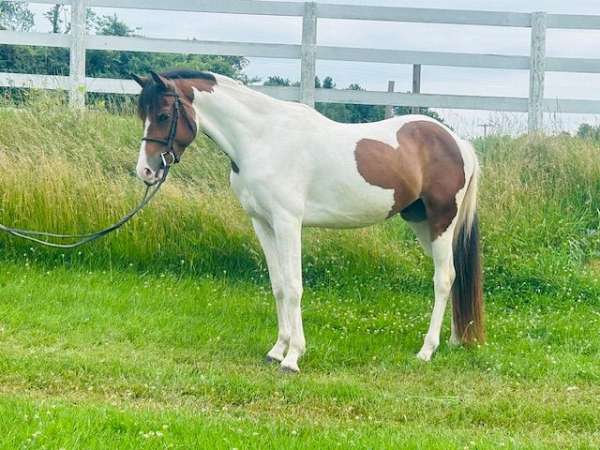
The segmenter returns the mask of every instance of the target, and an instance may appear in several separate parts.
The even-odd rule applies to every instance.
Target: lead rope
[[[127,214],[118,221],[112,225],[96,232],[85,234],[61,234],[29,230],[21,229],[10,227],[0,224],[0,230],[14,236],[34,242],[48,247],[66,249],[70,249],[75,248],[98,239],[121,227],[130,220],[141,210],[145,207],[156,194],[166,179],[171,165],[179,162],[179,157],[173,148],[174,143],[176,136],[181,107],[179,95],[176,93],[165,93],[162,95],[175,97],[175,101],[173,105],[173,115],[169,130],[169,133],[166,139],[159,139],[146,137],[142,138],[142,141],[156,142],[165,146],[167,150],[161,154],[163,174],[160,180],[152,184],[147,184],[145,192],[139,204]],[[78,241],[66,244],[51,242],[49,240],[39,239],[43,237],[57,239],[79,239]],[[183,107],[184,118],[194,133],[195,131]],[[172,161],[169,163],[166,158],[168,154]]]
[[[163,165],[163,175],[157,183],[151,185],[147,185],[143,196],[139,204],[117,222],[110,226],[96,232],[85,234],[60,234],[45,232],[21,229],[10,227],[0,224],[0,230],[14,236],[34,242],[48,247],[64,249],[70,249],[78,247],[98,239],[121,227],[131,219],[141,210],[145,207],[156,194],[166,179],[169,170],[169,166],[166,162],[162,153]],[[66,244],[52,242],[39,238],[42,237],[60,239],[73,239],[78,238],[79,240],[75,242]]]

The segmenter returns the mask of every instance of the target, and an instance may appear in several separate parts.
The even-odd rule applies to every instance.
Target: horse
[[[283,371],[299,372],[298,361],[306,349],[301,310],[302,287],[301,232],[304,227],[354,228],[372,225],[400,215],[413,230],[425,253],[434,260],[434,303],[429,327],[417,357],[428,362],[440,344],[440,334],[448,297],[452,295],[453,310],[449,345],[482,343],[484,339],[482,280],[477,210],[477,197],[480,168],[474,148],[442,123],[424,115],[404,115],[373,123],[345,124],[332,121],[306,105],[275,99],[223,75],[189,70],[178,70],[159,74],[151,71],[149,77],[131,75],[142,88],[137,109],[145,127],[136,168],[138,177],[148,184],[157,183],[171,164],[177,163],[198,134],[203,133],[218,144],[231,160],[230,185],[250,219],[265,256],[277,312],[278,330],[276,342],[267,354],[267,361],[278,363]]]

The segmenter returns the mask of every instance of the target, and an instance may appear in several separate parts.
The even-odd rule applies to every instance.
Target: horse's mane
[[[178,79],[176,78],[185,79],[200,79],[209,80],[215,82],[216,80],[214,74],[207,72],[191,70],[192,69],[180,69],[176,70],[170,71],[159,74],[162,76],[169,79]]]
[[[160,88],[151,77],[141,92],[138,101],[138,114],[142,119],[147,115],[149,111],[153,110],[158,107]],[[179,69],[161,73],[159,74],[168,79],[201,79],[216,82],[216,78],[212,73],[199,71],[188,69]]]

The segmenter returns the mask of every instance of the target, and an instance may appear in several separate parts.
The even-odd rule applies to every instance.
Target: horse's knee
[[[301,299],[303,294],[303,288],[302,283],[291,282],[285,287],[284,292],[284,297],[287,303],[291,305],[299,305]]]
[[[272,293],[276,300],[282,300],[284,297],[284,290],[281,284],[276,284],[272,283]]]

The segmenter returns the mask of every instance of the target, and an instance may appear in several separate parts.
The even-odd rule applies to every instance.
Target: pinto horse
[[[198,133],[204,133],[218,144],[231,160],[230,183],[242,206],[249,216],[265,255],[277,310],[278,334],[276,342],[267,355],[267,360],[280,363],[282,370],[299,372],[298,360],[306,350],[300,305],[303,288],[301,264],[301,227],[355,228],[375,224],[399,214],[413,229],[426,254],[434,258],[434,305],[429,328],[417,357],[428,362],[439,345],[441,328],[448,297],[452,295],[453,311],[450,344],[482,342],[484,338],[482,285],[476,205],[479,165],[473,147],[439,122],[422,115],[405,115],[374,123],[344,124],[331,121],[310,107],[298,103],[281,101],[255,91],[232,79],[212,73],[180,70],[161,74],[151,72],[151,77],[132,76],[142,88],[139,100],[139,113],[145,125],[137,166],[137,175],[148,184],[160,180],[167,165],[177,162]]]

